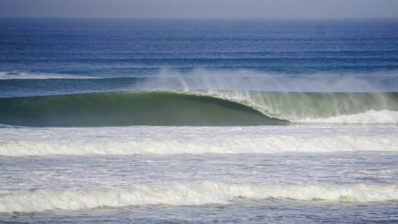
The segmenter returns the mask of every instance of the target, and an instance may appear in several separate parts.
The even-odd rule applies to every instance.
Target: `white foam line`
[[[398,111],[380,110],[381,111],[371,110],[366,112],[357,114],[341,115],[332,117],[324,118],[312,118],[302,119],[295,122],[299,123],[308,123],[331,124],[398,124]]]
[[[127,187],[117,187],[101,189],[74,189],[56,190],[46,189],[34,190],[26,192],[16,192],[0,194],[0,212],[10,213],[15,212],[39,212],[56,209],[67,210],[78,210],[105,207],[139,206],[164,204],[171,205],[198,205],[219,203],[222,204],[234,203],[234,199],[240,199],[244,198],[257,200],[262,199],[279,199],[302,200],[308,201],[315,200],[354,202],[362,203],[371,202],[379,202],[394,201],[398,200],[398,185],[307,185],[303,186],[297,185],[282,185],[248,184],[242,183],[234,184],[211,182],[204,182],[182,183],[174,183],[158,185],[139,185]]]
[[[83,76],[79,75],[61,74],[57,74],[39,73],[35,73],[19,72],[21,73],[0,72],[0,80],[4,80],[23,79],[33,79],[31,80],[37,79],[41,80],[42,79],[92,79],[101,78],[99,77]]]
[[[262,154],[299,152],[310,153],[345,152],[370,152],[374,151],[385,152],[398,152],[398,139],[397,135],[391,134],[390,135],[372,136],[352,136],[348,135],[326,136],[315,136],[311,137],[296,135],[272,135],[261,137],[246,137],[242,136],[238,138],[227,137],[191,139],[182,140],[174,139],[152,140],[130,140],[118,141],[114,139],[94,141],[90,141],[89,139],[81,140],[72,139],[68,140],[57,140],[31,141],[17,140],[11,141],[0,140],[0,156],[40,156],[63,155],[79,156],[88,155],[136,155],[155,154],[159,155],[180,154],[229,154],[258,153]]]

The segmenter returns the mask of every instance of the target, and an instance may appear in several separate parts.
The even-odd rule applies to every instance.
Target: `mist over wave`
[[[265,120],[278,119],[296,123],[374,124],[396,124],[398,120],[398,97],[396,96],[398,81],[395,71],[351,74],[326,73],[300,74],[295,75],[287,74],[267,73],[251,70],[214,70],[199,68],[183,72],[164,68],[157,72],[149,75],[115,76],[111,77],[97,76],[88,77],[68,74],[2,73],[6,79],[0,80],[0,87],[4,90],[0,94],[0,105],[3,109],[0,118],[2,124],[44,126],[88,126],[141,125],[253,125],[276,124]],[[222,121],[212,113],[208,113],[200,106],[182,108],[181,103],[193,102],[192,99],[203,104],[206,98],[205,107],[217,107],[223,110],[227,104],[234,105],[234,114],[244,108],[263,115],[264,123],[257,120],[248,121],[246,118]],[[93,118],[98,117],[97,121],[77,116],[78,111]],[[54,114],[64,121],[60,123],[51,118]],[[124,115],[125,119],[112,115],[115,111]],[[97,103],[84,104],[83,101],[90,99]],[[148,99],[152,107],[143,106]],[[139,118],[143,114],[149,115],[144,119]],[[102,115],[97,111],[102,108]],[[170,109],[163,110],[165,106]],[[74,107],[81,108],[76,111]],[[44,119],[45,114],[49,117]],[[26,96],[27,98],[16,98]],[[41,98],[36,96],[46,96]]]
[[[395,71],[359,73],[319,73],[297,74],[270,73],[246,69],[232,70],[221,69],[217,70],[198,68],[186,71],[181,71],[162,68],[156,72],[144,75],[143,74],[117,75],[109,76],[97,75],[83,76],[74,74],[46,73],[16,72],[0,72],[0,87],[3,91],[0,92],[0,97],[34,96],[45,95],[55,95],[97,92],[124,91],[151,91],[155,90],[176,91],[249,91],[284,92],[398,92],[398,73]]]
[[[198,68],[185,72],[167,69],[161,69],[159,72],[152,75],[144,83],[140,83],[135,88],[151,89],[180,90],[190,91],[199,90],[218,91],[216,90],[257,91],[290,92],[397,92],[398,76],[397,78],[398,71],[393,71],[366,73],[318,73],[298,74],[270,73],[252,70],[214,70]]]

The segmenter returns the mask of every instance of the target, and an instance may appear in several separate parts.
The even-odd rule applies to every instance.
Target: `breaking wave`
[[[253,108],[245,105],[215,97],[182,93],[168,92],[153,92],[129,92],[67,95],[35,97],[9,98],[0,99],[0,123],[5,124],[35,126],[115,126],[138,125],[167,125],[171,126],[182,125],[190,126],[207,125],[256,125],[279,124],[287,123],[281,120],[268,117]]]
[[[343,124],[347,123],[364,124],[398,124],[398,93],[310,93],[239,91],[197,92],[146,91],[132,92],[93,93],[49,96],[4,98],[0,99],[0,123],[8,125],[37,126],[127,126],[131,125],[186,126],[274,125],[292,123],[330,123]]]

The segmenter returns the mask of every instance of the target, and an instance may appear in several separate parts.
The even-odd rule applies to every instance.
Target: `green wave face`
[[[266,114],[271,117],[292,121],[296,121],[302,119],[325,118],[343,115],[357,114],[366,112],[372,110],[378,111],[383,110],[398,111],[398,93],[309,93],[279,92],[248,92],[244,93],[234,92],[223,92],[220,97],[231,99],[246,105],[249,105]]]
[[[203,126],[244,125],[267,125],[286,124],[287,122],[281,120],[270,118],[258,111],[250,107],[237,103],[213,97],[174,93],[170,92],[128,92],[124,93],[110,93],[84,94],[53,96],[10,98],[0,99],[0,123],[11,125],[34,126],[116,126],[139,125],[180,126]]]

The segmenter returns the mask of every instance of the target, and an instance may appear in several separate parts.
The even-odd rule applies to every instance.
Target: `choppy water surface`
[[[262,222],[266,221],[285,222],[331,221],[354,222],[397,221],[396,213],[398,196],[397,137],[398,129],[394,126],[301,126],[229,127],[170,127],[60,128],[1,128],[0,159],[2,180],[0,187],[0,216],[3,221],[71,222],[122,222],[126,221],[145,222],[211,222],[215,221],[248,222]]]

